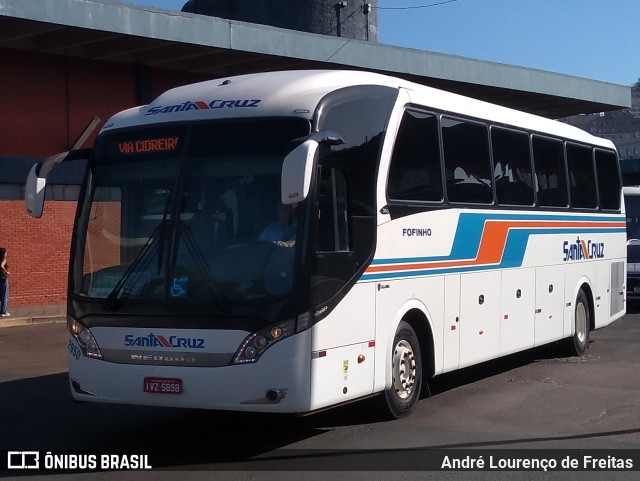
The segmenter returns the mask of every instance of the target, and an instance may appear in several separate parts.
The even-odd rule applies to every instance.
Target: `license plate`
[[[163,378],[145,377],[143,384],[143,392],[162,394],[182,394],[182,380],[177,378]]]

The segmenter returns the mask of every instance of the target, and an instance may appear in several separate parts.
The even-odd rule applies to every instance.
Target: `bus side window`
[[[569,176],[571,206],[579,208],[597,208],[597,193],[592,151],[590,147],[579,146],[574,144],[566,143],[566,149],[567,161]]]
[[[532,206],[534,201],[532,182],[532,173],[529,140],[528,134],[520,132],[493,127],[491,131],[492,148],[495,168],[494,173],[497,200],[500,205],[515,205]]]
[[[442,117],[442,133],[448,200],[452,202],[475,203],[490,204],[493,200],[492,182],[493,178],[489,152],[488,130],[484,124],[468,122]]]
[[[319,304],[333,297],[357,271],[357,260],[354,250],[350,244],[353,240],[350,235],[351,211],[350,213],[347,186],[347,179],[343,171],[334,167],[322,166],[318,179],[318,194],[316,206],[317,220],[315,251],[315,259],[311,281],[311,296],[313,304]]]
[[[619,194],[621,186],[619,170],[619,165],[615,153],[596,149],[595,154],[597,177],[599,193],[599,204],[602,209],[615,210],[620,210],[620,196]]]
[[[319,185],[318,211],[317,252],[344,252],[350,250],[348,201],[347,194],[347,183],[344,173],[340,170],[324,166],[321,170]]]
[[[387,188],[387,195],[390,200],[423,201],[439,201],[443,200],[443,194],[437,117],[433,115],[414,111],[406,111],[403,116],[395,142],[390,167]]]
[[[533,138],[533,151],[536,176],[536,188],[538,196],[538,202],[540,206],[553,207],[568,207],[568,197],[565,168],[563,143],[557,140],[535,136]]]

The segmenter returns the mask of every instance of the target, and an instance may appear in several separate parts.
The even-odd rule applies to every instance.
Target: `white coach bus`
[[[306,413],[377,394],[392,417],[409,414],[425,382],[433,376],[561,339],[578,356],[587,350],[590,331],[607,325],[625,314],[625,220],[619,166],[614,145],[568,125],[390,77],[364,72],[286,71],[225,78],[172,89],[145,106],[118,113],[105,123],[91,152],[80,197],[72,245],[68,293],[69,377],[71,393],[76,400],[245,411]],[[27,206],[32,215],[40,216],[48,163],[34,166],[27,186]]]

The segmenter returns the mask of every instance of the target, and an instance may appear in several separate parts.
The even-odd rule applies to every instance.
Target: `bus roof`
[[[370,72],[335,70],[308,70],[269,72],[228,77],[182,86],[166,91],[148,105],[120,112],[107,121],[101,132],[115,129],[141,125],[224,118],[263,117],[299,117],[311,119],[317,105],[326,94],[341,88],[359,85],[375,85],[407,89],[412,103],[452,114],[464,115],[497,123],[562,137],[611,149],[616,149],[611,141],[596,137],[578,128],[545,118],[411,82],[402,79]]]

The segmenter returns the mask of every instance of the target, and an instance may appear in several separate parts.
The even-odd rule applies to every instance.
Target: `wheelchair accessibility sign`
[[[186,298],[188,295],[188,277],[183,276],[181,277],[173,277],[170,292],[171,297],[177,299],[182,298]]]

